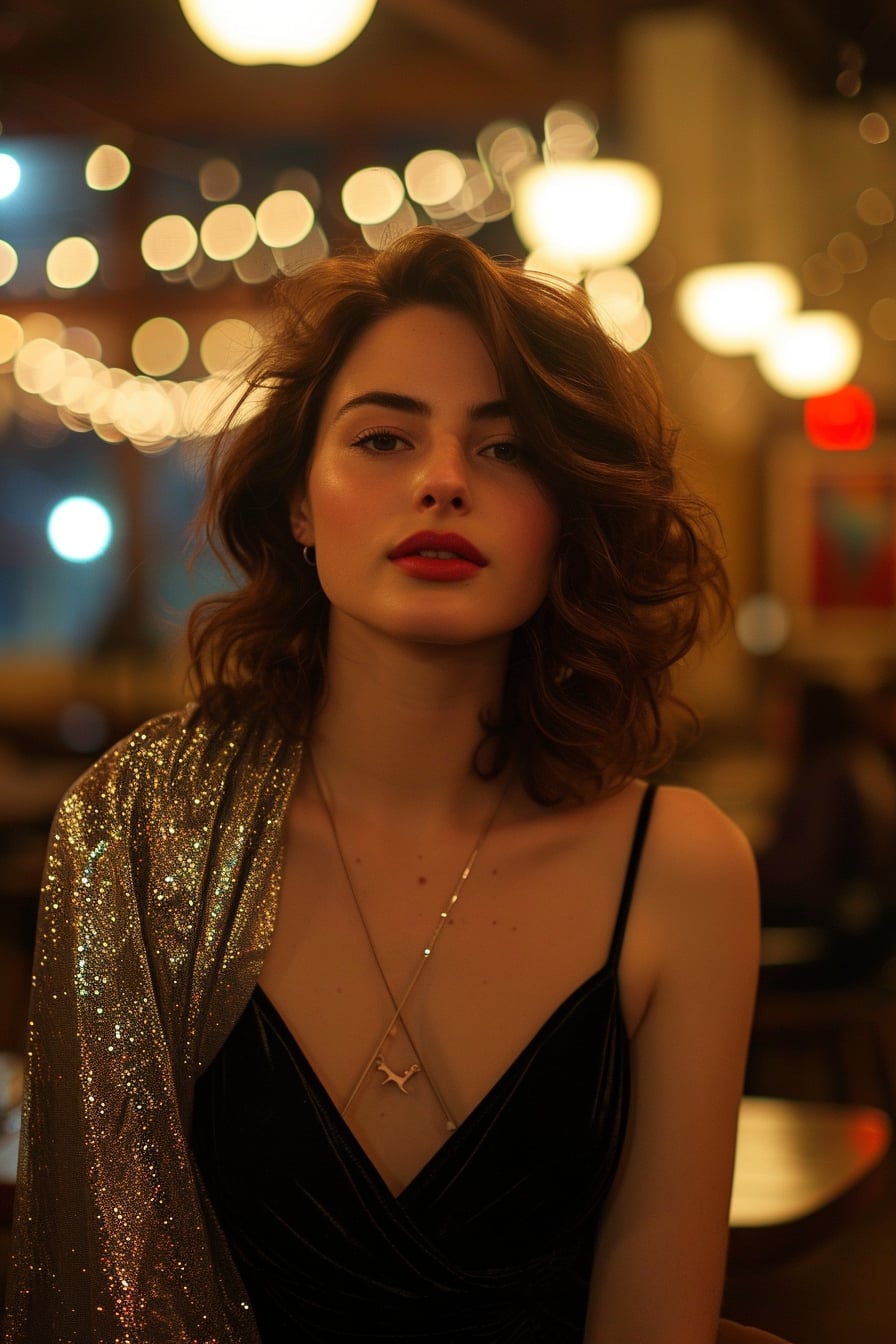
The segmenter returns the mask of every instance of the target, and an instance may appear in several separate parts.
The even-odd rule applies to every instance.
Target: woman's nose
[[[436,511],[443,509],[455,513],[467,512],[472,502],[468,463],[462,447],[455,439],[431,447],[422,462],[416,489],[418,505],[424,509]]]

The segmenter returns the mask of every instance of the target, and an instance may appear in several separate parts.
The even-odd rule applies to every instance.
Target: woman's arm
[[[598,1233],[585,1344],[715,1344],[726,1258],[730,1193],[737,1120],[758,966],[759,913],[755,868],[750,848],[740,831],[704,797],[690,790],[663,789],[658,796],[644,853],[621,964],[622,1001],[629,1020],[635,998],[647,999],[640,1021],[632,1023],[632,1104],[621,1168]]]

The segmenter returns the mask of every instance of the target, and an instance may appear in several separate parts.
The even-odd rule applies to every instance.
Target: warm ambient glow
[[[377,0],[264,0],[253,0],[249,3],[236,3],[232,0],[180,0],[181,7],[190,26],[202,42],[225,60],[242,65],[274,63],[305,66],[325,62],[351,44],[366,25]]]
[[[833,311],[807,311],[794,314],[781,320],[775,327],[756,355],[756,362],[764,378],[777,391],[786,396],[805,398],[837,390],[849,381],[857,369],[862,353],[861,337],[857,325],[844,314]]]
[[[867,449],[874,441],[876,425],[875,404],[870,395],[858,385],[850,384],[832,393],[807,399],[804,406],[804,424],[807,437],[818,448],[830,451],[857,451]]]
[[[660,188],[655,175],[646,168],[631,161],[597,159],[592,161],[561,162],[549,165],[537,164],[524,170],[512,183],[514,202],[513,217],[519,236],[529,249],[544,247],[557,257],[588,268],[609,267],[627,262],[644,250],[656,231],[660,215]]]
[[[801,301],[800,286],[791,272],[782,266],[759,263],[738,263],[700,268],[687,275],[678,286],[675,301],[678,315],[689,334],[704,348],[714,353],[732,356],[751,353],[757,349],[774,324],[786,315],[796,311]]]

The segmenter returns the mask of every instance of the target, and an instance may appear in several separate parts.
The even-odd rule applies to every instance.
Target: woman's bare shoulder
[[[759,892],[753,851],[741,828],[708,797],[692,788],[665,786],[658,791],[650,827],[649,842],[645,845],[642,874],[644,901],[665,950],[667,966],[676,960],[686,967],[692,958],[702,958],[710,948],[717,963],[753,962],[757,954],[759,925]]]
[[[754,861],[752,849],[743,831],[721,808],[706,795],[690,787],[664,785],[658,790],[651,822],[654,849],[662,849],[667,865],[672,865],[672,871],[698,880],[717,877],[721,871],[730,870],[733,874],[754,872]]]

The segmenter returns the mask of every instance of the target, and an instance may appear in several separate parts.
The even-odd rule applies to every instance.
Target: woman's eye
[[[353,441],[353,446],[363,447],[374,453],[383,454],[391,452],[402,442],[396,434],[385,430],[377,430],[363,434]]]
[[[487,454],[502,462],[513,463],[519,462],[523,456],[523,450],[518,443],[511,441],[488,444],[483,450],[483,454]]]

